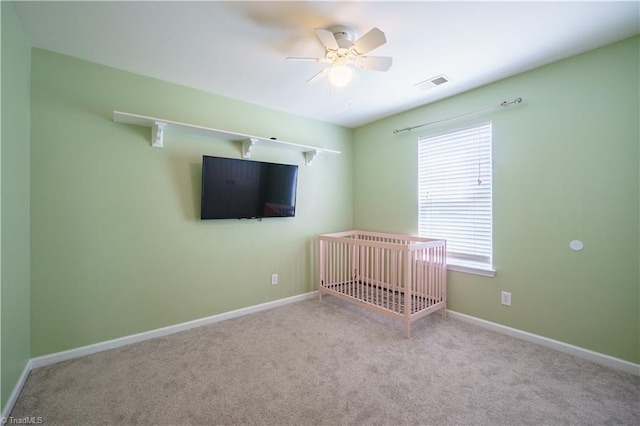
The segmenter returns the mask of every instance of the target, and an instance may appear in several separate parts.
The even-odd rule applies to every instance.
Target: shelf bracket
[[[250,138],[243,141],[242,142],[242,157],[245,158],[251,158],[251,152],[253,148],[258,141],[258,139],[256,138]]]
[[[163,148],[163,142],[164,130],[166,126],[166,123],[155,121],[152,126],[152,146],[154,147]]]
[[[315,149],[317,150],[308,151],[304,152],[305,159],[305,163],[307,166],[311,166],[313,161],[318,155],[321,151],[322,150]]]

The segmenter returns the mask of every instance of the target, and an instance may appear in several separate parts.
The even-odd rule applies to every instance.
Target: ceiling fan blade
[[[386,43],[386,38],[384,32],[375,27],[354,42],[352,48],[356,53],[361,55],[366,53]]]
[[[284,59],[291,60],[308,61],[319,62],[323,61],[323,58],[319,58],[303,57],[287,57]]]
[[[356,67],[368,70],[381,71],[388,71],[392,64],[393,60],[391,57],[375,56],[365,56],[359,57],[356,61]]]
[[[306,81],[306,83],[310,83],[313,80],[322,75],[328,71],[328,68],[325,68],[315,74]]]
[[[328,30],[320,28],[317,28],[314,30],[318,38],[327,50],[337,50],[339,47],[335,38],[332,32]]]

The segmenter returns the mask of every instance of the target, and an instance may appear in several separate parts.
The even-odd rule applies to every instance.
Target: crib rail
[[[405,336],[409,336],[409,322],[439,309],[444,316],[446,309],[446,242],[441,240],[394,234],[388,234],[357,231],[338,233],[318,236],[319,252],[318,289],[320,299],[326,293],[363,304],[382,313],[400,318],[405,322]]]

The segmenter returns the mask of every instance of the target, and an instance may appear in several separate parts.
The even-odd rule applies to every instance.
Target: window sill
[[[488,277],[494,277],[496,273],[495,269],[491,269],[484,266],[475,265],[471,264],[463,264],[461,263],[453,264],[447,263],[447,270],[452,271],[460,272],[477,275]]]

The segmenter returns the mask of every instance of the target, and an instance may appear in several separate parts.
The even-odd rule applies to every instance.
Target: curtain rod
[[[396,129],[392,131],[395,134],[406,131],[410,131],[417,128],[433,125],[457,119],[462,118],[481,113],[490,111],[513,104],[518,104],[522,102],[522,98],[519,97],[514,100],[510,102],[504,101],[498,105],[457,116],[441,120],[418,125],[401,129]]]

